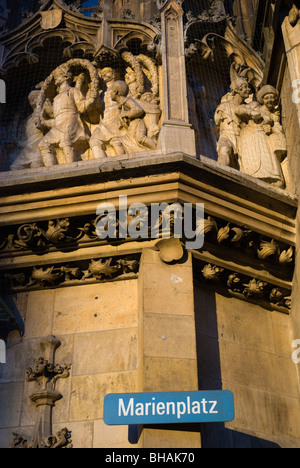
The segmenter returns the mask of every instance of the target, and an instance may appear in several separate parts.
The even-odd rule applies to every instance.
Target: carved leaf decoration
[[[280,251],[279,248],[278,244],[273,240],[271,242],[263,241],[260,246],[261,247],[259,251],[258,249],[258,257],[263,260],[273,255],[278,255]]]
[[[236,243],[240,241],[244,236],[244,231],[240,228],[236,227],[231,229],[233,230],[231,231],[235,232],[235,235],[231,240],[232,243]]]
[[[201,220],[197,222],[196,231],[196,235],[199,236],[205,234],[203,235],[207,235],[210,232],[214,231],[216,232],[218,231],[218,227],[217,223],[213,218],[209,216],[208,218],[204,220],[204,222]]]
[[[202,271],[202,273],[205,279],[210,280],[216,281],[218,280],[220,275],[224,270],[224,269],[214,265],[208,264],[209,265],[205,265]]]
[[[89,270],[92,275],[98,279],[100,279],[104,276],[110,278],[121,269],[120,265],[112,266],[111,267],[112,257],[104,262],[101,261],[103,260],[96,261],[92,261],[90,265]]]
[[[248,284],[244,284],[245,288],[243,292],[244,295],[249,298],[256,297],[261,297],[263,294],[264,289],[267,284],[261,281],[254,279],[252,279]]]
[[[235,274],[229,275],[227,285],[229,288],[231,290],[235,292],[240,292],[242,285],[241,279],[240,278],[237,273],[233,273]]]
[[[56,281],[60,279],[61,275],[61,272],[55,273],[53,273],[54,269],[54,267],[50,267],[45,270],[43,268],[39,269],[35,268],[33,269],[32,278],[35,282],[39,284],[43,284],[47,283],[53,285]]]
[[[284,299],[285,305],[288,309],[291,309],[292,303],[292,297],[290,296],[288,297],[287,297]]]
[[[282,252],[279,258],[279,263],[284,264],[291,263],[293,260],[293,256],[294,252],[293,247],[290,247],[289,249]]]
[[[208,217],[208,219],[206,220],[204,220],[204,234],[206,234],[214,230],[214,231],[218,231],[218,227],[217,223],[212,217]]]
[[[39,231],[39,230],[36,224],[25,224],[27,225],[23,225],[18,229],[17,234],[19,240],[24,242],[25,243],[30,242],[32,239],[33,235],[37,234]],[[41,234],[42,233],[38,234],[41,235]]]
[[[139,264],[139,263],[137,260],[121,259],[117,261],[117,262],[123,270],[123,272],[124,274],[134,272],[136,272],[138,268]]]
[[[274,303],[277,304],[281,302],[284,296],[283,292],[278,288],[274,288],[271,292],[270,296],[270,300]]]
[[[229,224],[225,227],[220,229],[217,236],[218,243],[222,243],[225,240],[229,238],[230,230],[230,224]]]

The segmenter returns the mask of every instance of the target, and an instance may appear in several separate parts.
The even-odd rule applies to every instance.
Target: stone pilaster
[[[186,69],[185,61],[183,25],[183,11],[181,6],[182,1],[170,0],[159,4],[162,23],[162,67],[163,73],[162,82],[163,98],[162,102],[163,110],[163,125],[160,140],[162,152],[165,154],[181,151],[190,155],[196,155],[195,133],[189,122]]]
[[[188,256],[186,262],[175,264],[167,264],[162,261],[158,251],[147,249],[143,251],[141,263],[140,282],[140,341],[141,363],[140,367],[141,385],[141,392],[198,391],[196,338],[194,306],[192,260],[192,255]],[[179,426],[173,430],[180,432],[180,440],[176,438],[176,434],[164,428],[143,428],[143,444],[144,448],[165,447],[187,447],[200,448],[201,444],[200,434],[195,427],[186,432]]]

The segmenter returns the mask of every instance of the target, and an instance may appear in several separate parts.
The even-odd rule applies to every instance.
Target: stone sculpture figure
[[[36,127],[36,115],[37,101],[40,94],[40,90],[33,90],[29,95],[28,99],[31,106],[33,110],[33,112],[28,118],[25,125],[25,138],[20,154],[11,166],[11,170],[19,170],[31,168],[38,168],[44,166],[39,147],[39,145],[43,137],[43,133]]]
[[[280,162],[282,157],[286,151],[286,143],[282,128],[280,124],[280,115],[278,111],[275,107],[278,99],[275,88],[268,86],[264,86],[257,94],[258,101],[257,109],[260,114],[260,118],[257,122],[249,118],[244,121],[239,140],[239,156],[240,170],[245,173],[281,188],[284,187],[284,180]]]
[[[232,84],[232,92],[226,95],[217,109],[215,119],[220,135],[217,149],[220,163],[238,169],[242,172],[279,187],[284,187],[284,179],[280,163],[286,152],[286,141],[280,121],[280,113],[277,106],[278,96],[276,89],[269,85],[263,86],[257,94],[257,100],[249,101],[251,90],[246,78],[235,75]],[[234,73],[232,68],[232,78]]]
[[[128,51],[122,54],[123,61],[133,64],[133,68],[127,67],[124,80],[115,87],[118,72],[110,67],[99,70],[87,59],[72,59],[55,69],[41,86],[41,90],[33,93],[30,98],[34,111],[27,124],[27,139],[24,150],[14,163],[12,169],[21,169],[32,167],[50,167],[57,164],[73,163],[79,160],[100,159],[143,151],[147,149],[156,149],[161,126],[160,121],[162,112],[160,107],[158,70],[154,60],[142,54],[136,57]],[[102,80],[102,90],[100,90],[100,80]],[[114,88],[114,98],[111,97]]]
[[[120,111],[118,103],[111,98],[111,91],[116,79],[116,72],[111,68],[108,67],[101,70],[100,75],[106,86],[106,90],[104,94],[103,105],[104,109],[103,116],[100,121],[100,123],[93,132],[90,141],[90,145],[95,159],[102,159],[107,157],[107,150],[111,147],[118,156],[120,146],[117,144],[115,147],[115,142],[117,138],[123,136],[126,132],[120,121]]]
[[[281,116],[280,111],[278,105],[279,97],[279,93],[274,87],[269,85],[266,85],[261,88],[257,94],[257,99],[263,108],[263,112],[268,122],[264,127],[265,132],[268,137],[268,141],[271,148],[271,152],[275,153],[275,154],[279,161],[283,160],[286,155],[287,151],[287,144],[282,125],[281,124]]]
[[[251,89],[246,78],[237,74],[234,67],[231,67],[231,92],[224,96],[221,103],[218,107],[215,114],[215,121],[220,137],[217,146],[218,158],[218,162],[224,165],[236,168],[238,168],[238,160],[239,154],[238,147],[239,139],[242,127],[242,123],[241,116],[252,118],[256,121],[260,119],[260,114],[257,110],[257,106],[252,104],[252,105],[246,103],[246,100],[251,96]]]
[[[129,92],[129,86],[123,81],[116,81],[113,86],[111,93],[111,99],[119,104],[121,124],[126,131],[125,135],[119,138],[115,139],[115,146],[119,155],[132,153],[140,151],[144,149],[150,149],[155,150],[157,146],[156,141],[147,135],[147,128],[143,118],[145,115],[143,108],[139,105],[138,101],[128,96]]]
[[[59,164],[67,163],[71,163],[75,161],[75,148],[84,147],[88,146],[88,141],[90,136],[88,128],[83,122],[80,115],[85,113],[88,109],[97,99],[98,93],[95,85],[91,91],[90,97],[86,98],[82,93],[78,87],[72,87],[73,75],[66,64],[57,68],[52,74],[58,93],[54,99],[53,104],[53,119],[46,119],[41,116],[37,120],[37,127],[40,128],[43,126],[51,129],[40,142],[39,147],[45,167],[55,165],[55,155]],[[62,150],[55,154],[54,149]],[[88,61],[82,61],[83,64]]]

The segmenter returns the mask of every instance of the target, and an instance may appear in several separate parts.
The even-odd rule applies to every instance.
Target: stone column
[[[141,381],[140,386],[142,392],[197,391],[198,387],[196,340],[194,309],[193,279],[192,258],[190,253],[187,260],[181,264],[167,264],[162,261],[159,251],[146,249],[142,255],[139,278],[140,286],[140,351],[141,355],[140,370]],[[201,437],[197,427],[193,427],[187,432],[181,424],[170,430],[161,427],[143,428],[143,447],[148,448],[170,447],[193,448],[201,448]]]
[[[182,0],[158,0],[158,7],[161,13],[162,27],[162,68],[163,72],[162,83],[162,90],[163,98],[162,102],[163,110],[163,124],[160,139],[161,147],[163,154],[178,152],[182,152],[191,155],[196,156],[196,146],[195,133],[189,122],[186,69],[184,44],[183,35],[183,19]]]

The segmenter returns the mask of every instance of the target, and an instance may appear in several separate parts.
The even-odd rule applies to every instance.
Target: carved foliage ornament
[[[201,262],[196,270],[196,278],[207,285],[211,285],[215,289],[219,289],[237,298],[257,303],[267,307],[287,313],[291,307],[291,290],[285,289],[274,285],[265,281],[255,278],[248,277],[242,274],[237,273],[213,264],[204,264]]]
[[[83,262],[66,264],[61,266],[54,266],[34,267],[27,270],[23,269],[22,273],[5,273],[5,278],[9,281],[11,289],[16,291],[46,288],[53,287],[75,285],[79,285],[94,282],[113,280],[119,278],[128,279],[135,278],[139,269],[139,256],[132,256],[116,258],[113,257],[89,260]]]
[[[27,250],[40,253],[45,253],[52,249],[67,250],[77,249],[80,245],[90,245],[101,242],[97,234],[96,229],[98,222],[102,220],[102,216],[92,219],[88,217],[82,219],[76,219],[68,218],[53,220],[43,223],[26,224],[17,228],[15,232],[2,233],[2,239],[0,243],[0,256],[4,258],[12,253],[16,254]],[[263,236],[242,226],[237,226],[209,216],[199,226],[196,230],[196,236],[205,235],[205,245],[210,242],[226,250],[231,249],[239,250],[247,256],[282,266],[294,266],[294,247]],[[160,237],[165,236],[165,227],[168,231],[168,225],[170,221],[171,234],[174,233],[175,224],[178,220],[168,208],[162,211],[155,227],[158,231]],[[138,218],[131,216],[127,217],[126,226],[118,219],[113,221],[116,226],[116,238],[119,239],[119,233],[120,229],[128,231],[128,224],[135,219],[149,227],[148,237],[151,238],[151,230],[149,218],[149,213],[139,213]],[[182,224],[183,220],[182,214],[178,221]],[[114,241],[107,238],[106,243]],[[126,240],[130,240],[130,234]]]
[[[66,448],[72,448],[71,434],[69,430],[65,428],[55,434],[52,433],[52,412],[56,402],[64,397],[60,393],[56,391],[56,384],[59,379],[65,379],[69,377],[70,373],[71,365],[67,364],[61,365],[55,363],[55,351],[62,344],[55,337],[51,336],[40,342],[43,355],[37,358],[35,368],[28,368],[26,371],[26,378],[27,382],[37,382],[38,388],[29,398],[35,404],[36,408],[35,427],[33,436],[30,438],[14,433],[13,435],[12,448],[32,449],[33,448],[51,449]]]
[[[273,239],[267,238],[244,227],[235,226],[230,223],[224,225],[224,221],[216,220],[208,215],[208,218],[204,220],[204,226],[203,226],[206,243],[209,242],[222,246],[228,251],[228,249],[237,249],[244,253],[252,258],[255,258],[263,262],[269,262],[283,267],[288,266],[293,266],[294,262],[294,247],[282,244]]]

